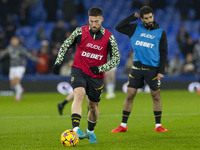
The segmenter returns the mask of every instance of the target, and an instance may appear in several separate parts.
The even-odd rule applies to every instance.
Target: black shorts
[[[74,89],[78,87],[81,87],[85,88],[86,94],[87,94],[89,99],[93,102],[99,102],[101,98],[101,95],[103,91],[104,84],[103,79],[98,78],[94,78],[82,72],[82,70],[78,68],[74,67],[72,67],[71,78],[71,85],[73,88]]]
[[[129,76],[128,87],[137,88],[135,89],[142,88],[144,85],[144,81],[148,84],[151,89],[155,91],[159,89],[161,84],[160,80],[157,80],[157,76],[158,72],[157,69],[147,70],[140,70],[132,69],[131,74],[129,74]]]

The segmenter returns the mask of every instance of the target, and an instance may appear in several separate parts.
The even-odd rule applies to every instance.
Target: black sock
[[[65,106],[66,103],[67,105],[68,101],[66,99],[61,103],[63,107],[64,106]]]
[[[95,126],[96,126],[96,123],[98,122],[92,122],[88,120],[88,129],[89,131],[93,131]]]
[[[127,123],[128,117],[129,119],[130,112],[124,111],[123,110],[122,123]]]
[[[161,122],[161,117],[162,111],[154,111],[155,120],[156,124],[160,124]]]
[[[71,117],[73,129],[75,127],[79,127],[81,116],[78,114],[72,114]]]

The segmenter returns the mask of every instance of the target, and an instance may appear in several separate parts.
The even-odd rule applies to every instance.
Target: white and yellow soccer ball
[[[64,146],[69,147],[76,146],[79,142],[79,138],[76,132],[72,130],[65,130],[61,135],[61,141]]]

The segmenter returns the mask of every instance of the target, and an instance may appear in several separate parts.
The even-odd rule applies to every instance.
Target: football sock
[[[110,83],[111,92],[114,93],[115,87],[115,83]]]
[[[93,131],[95,130],[91,131],[87,129],[87,134],[88,132],[92,133],[95,132]]]
[[[88,129],[89,131],[93,131],[95,126],[96,126],[96,123],[98,122],[93,122],[88,120]]]
[[[77,132],[77,131],[79,128],[80,127],[75,127],[74,126],[73,131]]]
[[[122,122],[123,123],[127,124],[127,121],[129,117],[130,113],[131,112],[126,111],[123,111]]]
[[[162,111],[154,111],[155,121],[156,124],[161,124],[161,117]]]
[[[155,126],[156,128],[162,125],[160,124],[156,124]]]
[[[68,102],[66,99],[60,104],[63,106],[65,106]]]
[[[22,89],[21,83],[20,85],[19,83],[14,86],[14,87],[16,94],[16,96],[21,97]]]
[[[73,128],[78,127],[79,127],[81,116],[78,114],[72,114],[71,116],[72,124]]]
[[[121,126],[125,128],[127,125],[127,123],[121,123]]]
[[[114,83],[108,83],[106,87],[108,93],[114,93],[115,85]]]

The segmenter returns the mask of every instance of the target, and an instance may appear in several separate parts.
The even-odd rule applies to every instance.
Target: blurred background
[[[128,37],[116,31],[115,26],[124,18],[135,12],[139,12],[139,9],[144,5],[149,5],[154,9],[155,19],[166,32],[168,40],[168,63],[166,66],[166,76],[162,81],[164,82],[163,87],[165,89],[186,89],[191,88],[191,91],[200,88],[199,80],[200,72],[200,0],[120,0],[0,0],[0,53],[9,45],[11,36],[16,36],[20,38],[21,44],[25,46],[29,52],[46,62],[43,64],[39,64],[27,58],[26,73],[22,83],[28,92],[56,91],[56,87],[59,82],[66,81],[70,81],[71,66],[74,56],[75,48],[70,49],[68,53],[65,56],[60,72],[60,76],[52,75],[52,68],[56,58],[59,49],[64,40],[70,35],[77,26],[83,26],[88,24],[88,16],[87,11],[92,7],[96,6],[102,8],[104,20],[103,26],[111,32],[116,38],[121,56],[121,62],[117,69],[117,74],[116,78],[117,86],[116,90],[121,90],[123,84],[127,81],[129,72],[132,64],[133,55],[130,43]],[[5,57],[0,60],[0,91],[5,90],[9,90],[9,82],[8,78],[9,66],[9,57]]]

